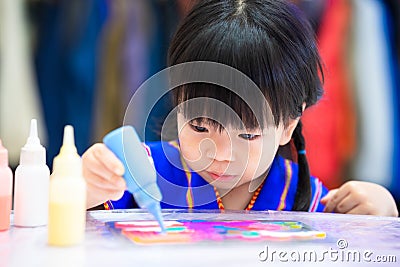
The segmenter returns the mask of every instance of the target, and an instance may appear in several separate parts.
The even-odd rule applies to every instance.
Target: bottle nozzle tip
[[[40,146],[40,141],[38,137],[37,122],[37,120],[32,118],[30,126],[30,131],[29,136],[27,142],[27,144],[35,144],[33,145],[39,144]]]
[[[147,207],[149,211],[155,218],[158,222],[160,226],[161,232],[163,233],[167,232],[166,231],[165,227],[161,210],[160,204],[157,204],[155,203]]]
[[[63,141],[63,145],[69,145],[75,146],[74,135],[74,129],[71,125],[67,125],[66,127],[65,125],[64,132]]]
[[[64,128],[63,142],[62,146],[60,150],[60,154],[65,153],[73,153],[73,154],[77,153],[77,150],[75,146],[74,135],[74,128],[70,125],[66,125]]]

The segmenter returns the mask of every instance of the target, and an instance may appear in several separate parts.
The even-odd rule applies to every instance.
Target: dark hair
[[[174,65],[185,62],[202,61],[209,61],[221,63],[232,67],[247,75],[260,89],[271,108],[274,121],[277,127],[282,121],[286,127],[290,119],[301,117],[303,102],[308,107],[316,103],[323,94],[322,86],[323,72],[313,31],[309,23],[295,5],[283,0],[205,0],[198,3],[181,23],[172,41],[169,52],[168,65]],[[261,126],[257,121],[253,112],[236,94],[229,90],[213,84],[193,83],[176,88],[173,93],[175,104],[179,104],[193,98],[202,97],[214,98],[223,102],[232,108],[243,122],[247,128],[253,129]],[[308,210],[311,197],[311,191],[309,170],[306,158],[304,153],[299,153],[298,157],[299,169],[298,190],[296,194],[293,210]],[[293,135],[294,142],[298,151],[304,150],[305,145],[301,130],[301,122]],[[205,113],[214,109],[203,106]],[[191,111],[185,107],[184,114]],[[205,114],[214,116],[219,114]]]

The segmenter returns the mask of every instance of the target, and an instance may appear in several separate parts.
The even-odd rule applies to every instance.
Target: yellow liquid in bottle
[[[85,207],[82,207],[82,202],[78,202],[76,203],[50,203],[49,212],[52,215],[49,217],[48,228],[48,242],[50,245],[61,246],[69,246],[78,244],[82,242],[84,238],[85,226],[86,222],[85,218]]]

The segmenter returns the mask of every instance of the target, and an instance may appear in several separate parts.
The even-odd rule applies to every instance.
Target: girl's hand
[[[391,216],[398,217],[398,211],[394,199],[387,189],[377,184],[367,182],[355,181],[351,181],[344,184],[339,188],[330,191],[325,197],[321,199],[321,203],[325,205],[324,212],[334,212],[348,214],[363,214],[368,215]]]
[[[117,157],[102,143],[97,143],[88,149],[82,156],[83,168],[83,175],[87,183],[87,209],[103,203],[109,200],[117,200],[121,198],[126,188],[126,184],[122,176],[125,170],[123,165]]]

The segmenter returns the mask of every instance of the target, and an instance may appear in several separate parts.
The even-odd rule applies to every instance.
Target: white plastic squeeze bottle
[[[8,151],[3,146],[0,139],[0,231],[8,230],[10,226],[10,218],[12,202],[12,189],[13,175],[11,170],[8,165]]]
[[[82,164],[81,157],[78,155],[74,140],[74,131],[72,126],[66,125],[64,131],[63,144],[58,155],[53,162],[53,172],[50,181],[50,205],[49,214],[48,237],[48,244],[56,246],[69,246],[78,244],[82,242],[84,238],[86,219],[86,183],[82,174]]]
[[[20,163],[16,170],[15,177],[14,211],[14,225],[24,227],[33,227],[46,225],[48,218],[49,182],[50,171],[46,163],[46,150],[40,143],[38,136],[36,119],[32,119],[31,122],[30,134],[25,145],[21,150],[20,159]]]

